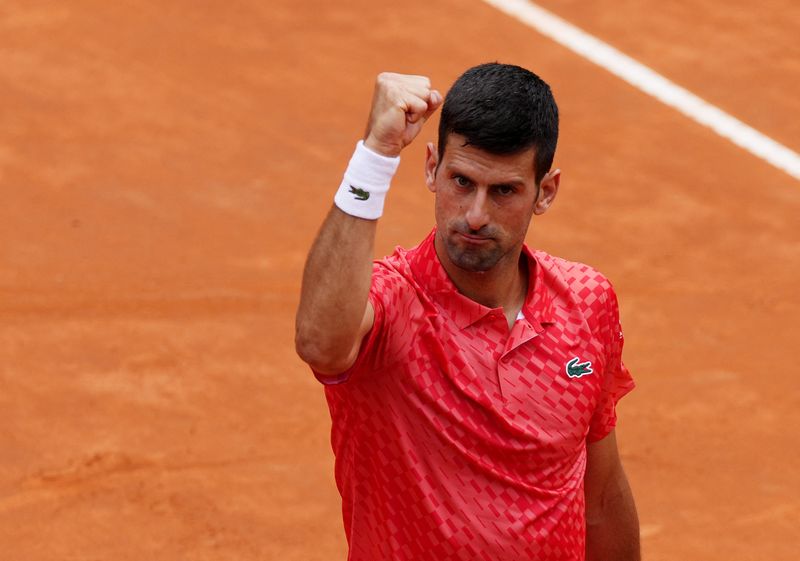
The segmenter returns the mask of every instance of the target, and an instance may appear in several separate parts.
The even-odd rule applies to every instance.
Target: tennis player
[[[435,229],[418,245],[372,263],[375,232],[400,154],[444,101],[426,77],[383,73],[377,79],[365,138],[358,142],[333,203],[307,259],[296,326],[296,350],[324,385],[331,416],[336,483],[341,494],[350,561],[634,561],[640,558],[637,514],[615,441],[616,402],[635,386],[621,358],[623,342],[616,296],[607,279],[594,269],[529,248],[524,242],[531,219],[546,212],[559,192],[560,170],[551,168],[558,136],[558,110],[549,86],[531,71],[515,66],[493,63],[470,68],[453,84],[443,104],[437,145],[428,143],[424,179],[435,196]]]

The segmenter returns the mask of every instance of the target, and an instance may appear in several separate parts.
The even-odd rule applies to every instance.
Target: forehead
[[[478,175],[490,182],[494,183],[514,180],[526,182],[535,182],[535,148],[532,147],[512,154],[495,154],[469,144],[465,145],[467,138],[456,134],[450,134],[447,138],[444,152],[440,163],[445,169]]]

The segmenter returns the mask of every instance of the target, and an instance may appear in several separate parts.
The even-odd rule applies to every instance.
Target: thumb
[[[422,121],[423,123],[426,118],[429,110],[430,103],[426,98],[415,96],[411,96],[406,101],[406,122],[412,124]]]
[[[443,102],[443,98],[441,94],[436,90],[432,90],[429,98],[427,111],[423,114],[423,119],[426,120],[441,106]]]

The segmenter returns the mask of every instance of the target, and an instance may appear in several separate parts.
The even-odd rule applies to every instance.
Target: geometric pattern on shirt
[[[336,377],[316,375],[324,384],[331,414],[336,483],[342,496],[343,517],[351,561],[457,561],[582,560],[585,546],[583,487],[586,442],[603,438],[616,424],[615,403],[634,386],[621,358],[622,344],[616,297],[608,280],[592,268],[524,248],[530,267],[529,291],[520,318],[509,331],[504,314],[467,299],[456,290],[435,255],[433,232],[417,247],[396,252],[375,264],[370,299],[375,309],[375,322],[352,369]],[[575,356],[592,364],[594,375],[570,379],[564,366]]]

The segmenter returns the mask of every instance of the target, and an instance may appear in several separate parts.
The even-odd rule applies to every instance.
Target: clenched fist
[[[426,121],[442,103],[443,99],[439,91],[431,89],[430,81],[426,76],[407,75],[391,73],[381,73],[377,78],[364,142],[367,147],[380,154],[392,157],[399,155],[402,149],[414,140]]]

